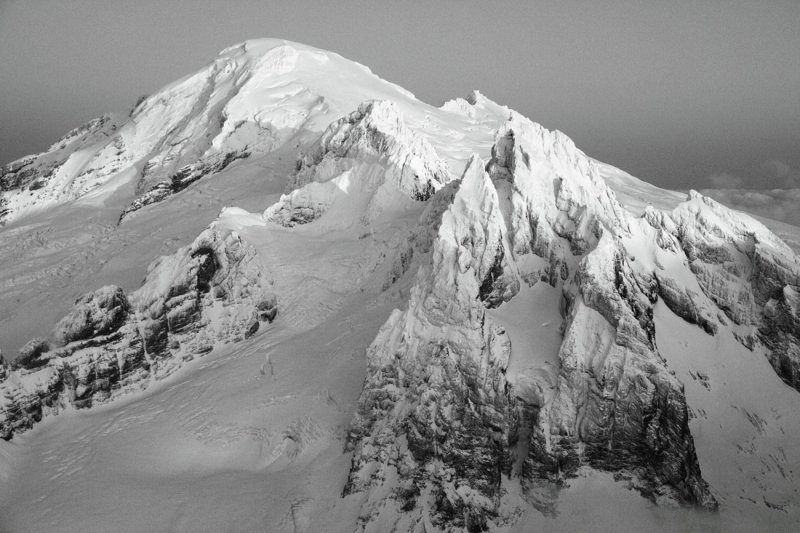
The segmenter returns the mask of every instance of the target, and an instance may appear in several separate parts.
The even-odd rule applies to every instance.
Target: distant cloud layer
[[[758,180],[747,180],[741,176],[727,172],[715,173],[708,177],[708,181],[712,189],[740,189],[744,188],[753,189],[795,189],[800,188],[800,170],[793,168],[785,162],[775,159],[770,159],[763,162],[760,166]]]
[[[708,180],[711,186],[716,189],[733,189],[742,187],[744,184],[744,179],[726,172],[711,175]]]
[[[634,2],[627,0],[596,2],[501,2],[453,2],[370,2],[342,0],[332,9],[321,9],[319,0],[283,2],[256,0],[139,0],[135,2],[86,0],[52,1],[0,0],[0,164],[45,149],[68,130],[110,111],[127,111],[136,99],[207,64],[224,48],[253,37],[280,37],[330,50],[368,66],[378,75],[411,91],[420,99],[434,105],[476,89],[548,128],[566,132],[585,153],[663,188],[787,188],[787,184],[759,184],[760,162],[773,158],[800,169],[800,108],[798,104],[800,32],[800,0],[781,0]],[[706,179],[715,171],[745,178],[744,184],[714,185]],[[334,31],[354,26],[358,31]]]
[[[761,166],[765,177],[765,188],[785,188],[787,189],[800,188],[800,170],[793,168],[784,162],[774,159],[766,160]]]
[[[776,159],[768,159],[759,166],[759,179],[749,180],[735,174],[724,172],[713,174],[707,178],[711,187],[700,192],[730,207],[768,218],[800,226],[800,171],[786,163]]]
[[[793,225],[800,226],[800,188],[786,189],[753,190],[747,189],[706,189],[699,192],[711,197],[723,204],[735,209],[745,211],[760,216],[788,223]]]

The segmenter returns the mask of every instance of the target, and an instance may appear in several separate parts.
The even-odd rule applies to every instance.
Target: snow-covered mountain
[[[0,530],[119,531],[458,531],[603,530],[726,531],[791,530],[800,523],[800,417],[800,257],[783,240],[799,241],[794,227],[757,221],[692,191],[688,196],[661,190],[587,156],[563,133],[553,132],[479,94],[433,107],[338,55],[287,41],[257,40],[226,49],[210,65],[139,101],[128,116],[107,115],[69,133],[46,152],[11,163],[0,173],[0,325],[0,347],[21,354],[0,369]]]

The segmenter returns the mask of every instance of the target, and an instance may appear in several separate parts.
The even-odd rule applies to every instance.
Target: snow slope
[[[38,368],[0,368],[4,429],[17,415],[7,409],[42,393],[58,399],[0,445],[0,531],[130,531],[447,531],[476,530],[643,531],[792,531],[800,524],[798,390],[798,257],[773,234],[798,243],[799,228],[753,221],[704,197],[659,189],[584,155],[563,133],[549,131],[476,93],[435,108],[336,54],[285,41],[264,39],[229,47],[214,62],[139,102],[127,118],[110,115],[71,132],[46,152],[11,164],[0,177],[0,347],[8,356],[34,336],[59,343],[59,322],[79,296],[109,284],[120,285],[133,301],[185,300],[174,279],[197,285],[197,329],[165,332],[169,355],[129,393],[105,385],[89,390],[61,378],[68,358],[51,349]],[[231,331],[230,316],[252,311],[248,275],[231,280],[239,296],[213,292],[226,278],[201,279],[205,258],[240,257],[191,242],[209,226],[251,250],[278,303],[276,319],[235,342],[199,346],[202,333]],[[95,333],[78,349],[108,355],[118,341]],[[142,289],[135,293],[156,257],[162,256]],[[127,329],[132,344],[147,334]]]

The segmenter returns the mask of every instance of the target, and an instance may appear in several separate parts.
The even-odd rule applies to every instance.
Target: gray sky
[[[549,128],[565,131],[587,153],[658,185],[668,187],[800,187],[800,0],[720,1],[507,1],[363,2],[160,0],[0,0],[0,164],[45,148],[70,129],[107,111],[127,111],[138,98],[210,62],[221,49],[249,38],[280,37],[331,50],[369,66],[377,74],[414,92],[421,99],[435,105],[477,89]]]

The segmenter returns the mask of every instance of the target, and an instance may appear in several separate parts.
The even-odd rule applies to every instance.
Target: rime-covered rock
[[[473,157],[439,221],[430,262],[420,266],[407,310],[394,312],[367,351],[367,377],[348,441],[354,456],[345,494],[367,493],[362,512],[362,528],[388,509],[429,517],[438,528],[490,529],[499,516],[504,483],[518,475],[525,499],[544,512],[555,512],[558,488],[583,465],[616,472],[653,501],[682,503],[714,508],[716,503],[701,475],[688,422],[688,410],[681,383],[669,372],[654,342],[653,304],[659,299],[659,280],[653,270],[641,267],[625,243],[641,225],[619,205],[591,162],[562,134],[549,132],[519,116],[513,116],[499,132],[488,165]],[[560,288],[563,336],[554,382],[508,372],[510,361],[531,356],[514,345],[501,320],[488,312],[514,299],[523,287],[543,283]],[[683,253],[671,233],[661,236],[670,254]]]
[[[770,362],[780,376],[790,385],[800,391],[800,336],[800,289],[786,285],[776,298],[771,299],[764,305],[763,318],[759,331],[759,336],[761,340],[770,350],[768,355]]]
[[[151,204],[157,203],[185,189],[195,182],[205,176],[223,171],[232,163],[238,160],[246,158],[251,154],[244,149],[220,154],[213,154],[198,162],[185,165],[169,176],[169,178],[151,185],[148,191],[142,194],[123,210],[119,219],[120,223],[131,213]]]
[[[60,347],[51,349],[44,339],[35,339],[27,344],[16,369],[5,373],[0,385],[4,398],[0,404],[0,437],[10,439],[14,433],[28,429],[48,413],[56,413],[66,404],[82,409],[112,399],[126,391],[146,388],[151,381],[171,374],[186,361],[209,352],[217,345],[243,339],[258,331],[260,323],[275,319],[278,304],[269,279],[265,277],[257,252],[234,232],[224,232],[213,227],[206,230],[190,245],[157,260],[150,266],[143,286],[126,297],[120,287],[108,286],[79,298],[71,312],[57,324],[53,333]]]
[[[44,188],[57,173],[61,167],[65,165],[74,151],[106,140],[117,131],[121,121],[116,115],[104,115],[70,131],[55,143],[46,151],[40,154],[30,155],[9,163],[0,169],[0,191],[10,191],[18,189],[26,189],[34,191]]]
[[[425,200],[450,179],[446,164],[439,158],[430,143],[405,125],[398,107],[392,101],[369,101],[361,104],[358,109],[330,125],[313,148],[298,159],[294,187],[315,181],[326,181],[334,169],[345,167],[354,160],[384,160],[386,168],[385,179],[415,199]]]
[[[24,346],[20,348],[18,356],[14,361],[14,366],[29,369],[34,369],[46,364],[46,359],[42,359],[42,355],[49,351],[50,345],[46,339],[38,338],[34,338],[27,342]]]
[[[121,169],[118,153],[124,148],[124,141],[119,132],[123,119],[116,114],[99,117],[68,133],[43,153],[26,156],[0,168],[0,225],[29,209],[74,198],[94,185],[96,180],[106,179]],[[87,152],[96,152],[95,157],[87,156]]]
[[[357,110],[331,124],[308,152],[300,155],[297,161],[296,171],[288,186],[290,191],[264,213],[265,219],[289,227],[299,224],[305,224],[317,219],[335,202],[342,204],[348,196],[351,204],[365,203],[355,212],[363,211],[362,220],[369,223],[381,216],[384,212],[415,201],[426,201],[450,179],[446,164],[439,157],[429,142],[406,126],[396,105],[389,101],[370,101],[361,104]]]
[[[676,314],[699,324],[710,333],[716,331],[716,323],[728,318],[735,324],[747,327],[749,332],[737,337],[745,346],[752,349],[756,339],[767,348],[767,356],[775,371],[788,383],[799,390],[798,371],[800,367],[800,344],[794,322],[797,314],[795,295],[800,287],[800,258],[783,242],[761,224],[747,216],[733,211],[707,197],[691,191],[686,201],[669,214],[669,230],[681,247],[690,270],[702,293],[719,310],[716,320],[706,304],[699,303],[698,295],[687,288],[681,289],[694,303],[688,303],[686,298],[678,298],[683,304],[669,306],[685,310]],[[675,293],[660,278],[662,290]],[[677,299],[664,297],[668,305]]]
[[[501,496],[500,474],[508,469],[510,458],[506,445],[511,428],[508,422],[512,401],[504,375],[510,348],[506,334],[488,318],[478,296],[483,281],[491,278],[498,250],[504,247],[500,228],[503,224],[497,195],[479,159],[471,159],[449,209],[442,215],[432,253],[432,266],[420,270],[407,311],[394,313],[368,350],[368,375],[348,442],[354,449],[353,465],[344,493],[366,492],[399,475],[396,506],[429,514],[440,527],[464,527],[470,530],[485,529],[488,519],[495,515]],[[372,506],[381,507],[379,498],[363,511],[366,518]],[[432,495],[432,502],[419,496],[421,492]],[[439,469],[430,469],[433,462],[440,463]]]
[[[72,311],[57,324],[53,335],[60,345],[64,345],[74,341],[87,339],[97,336],[106,335],[115,331],[124,324],[130,309],[130,305],[122,289],[115,286],[107,286],[83,296],[76,301]]]
[[[653,320],[653,304],[657,298],[657,283],[634,272],[624,249],[607,233],[596,248],[582,260],[577,277],[578,291],[565,325],[564,338],[559,355],[560,363],[559,382],[546,425],[551,430],[550,441],[556,460],[547,478],[552,481],[570,470],[564,464],[576,468],[582,461],[602,470],[623,471],[634,476],[633,486],[654,500],[687,503],[713,508],[716,503],[701,475],[688,422],[688,409],[682,386],[665,366],[654,342],[656,325]],[[541,452],[531,459],[539,462]]]

